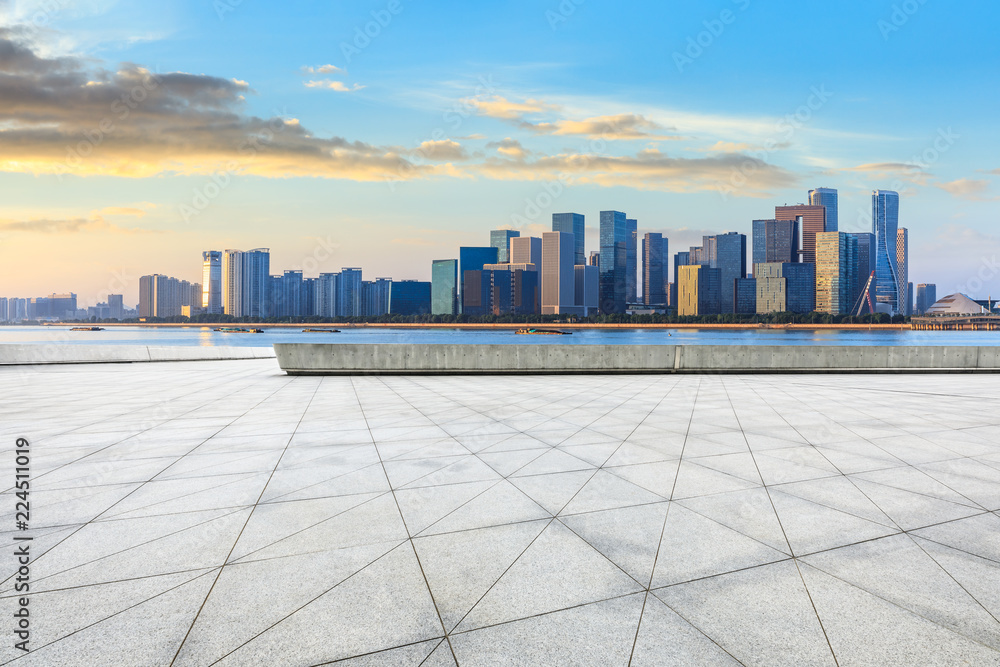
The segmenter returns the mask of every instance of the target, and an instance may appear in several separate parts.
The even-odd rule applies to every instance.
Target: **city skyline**
[[[0,38],[13,56],[4,61],[5,122],[15,128],[0,141],[2,292],[29,295],[73,290],[93,301],[110,291],[135,301],[137,277],[150,270],[196,279],[189,258],[192,248],[273,247],[277,266],[325,271],[358,264],[373,274],[427,280],[429,263],[450,246],[478,244],[483,232],[514,225],[524,235],[541,235],[554,211],[624,210],[641,224],[636,234],[665,233],[676,248],[696,244],[703,235],[734,229],[745,220],[772,218],[774,205],[807,203],[807,187],[828,186],[840,189],[839,229],[846,232],[866,231],[871,188],[896,189],[905,198],[912,237],[910,275],[958,292],[1000,248],[994,228],[999,166],[991,149],[996,92],[985,86],[997,57],[986,20],[967,25],[954,7],[922,3],[915,14],[894,19],[892,7],[847,1],[793,62],[756,45],[761,34],[799,34],[811,21],[807,7],[772,7],[742,1],[722,4],[730,14],[682,3],[631,5],[625,9],[584,2],[552,6],[464,7],[458,12],[399,3],[313,8],[309,22],[247,3],[180,3],[136,13],[137,3],[20,2],[0,4]],[[588,47],[600,35],[627,41],[631,48],[598,54]],[[516,26],[527,47],[514,56],[501,35]],[[427,34],[449,34],[448,47],[427,48]],[[989,266],[983,292],[998,292],[997,272]],[[934,39],[943,30],[962,30],[961,42]],[[255,45],[254,35],[274,42],[265,57]],[[130,276],[124,287],[108,287],[121,275]],[[232,121],[229,132],[216,125],[223,116]],[[586,246],[597,247],[593,224]]]

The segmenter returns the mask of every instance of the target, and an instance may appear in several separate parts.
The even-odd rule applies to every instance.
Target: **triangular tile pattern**
[[[1000,395],[1000,379],[977,377],[688,376],[287,378],[266,361],[229,362],[221,375],[208,364],[157,364],[149,368],[97,367],[28,373],[23,391],[0,404],[3,429],[38,429],[36,600],[39,606],[37,651],[14,664],[96,664],[113,652],[118,664],[199,664],[488,665],[505,663],[659,665],[1000,664],[1000,449],[993,396]],[[0,597],[15,596],[8,563]]]

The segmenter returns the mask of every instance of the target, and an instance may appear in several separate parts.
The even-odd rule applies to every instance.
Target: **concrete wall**
[[[416,344],[274,344],[279,364],[288,374],[351,375],[382,374],[481,374],[498,373],[543,374],[574,373],[790,373],[815,372],[835,373],[906,372],[1000,372],[1000,347],[761,346],[585,345],[438,345]]]
[[[75,363],[114,363],[168,361],[187,361],[274,358],[275,354],[271,348],[263,348],[220,346],[165,346],[161,347],[126,345],[76,345],[54,344],[0,344],[0,365],[66,364]]]

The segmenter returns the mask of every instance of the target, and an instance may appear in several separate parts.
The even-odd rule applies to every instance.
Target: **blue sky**
[[[751,219],[771,217],[774,205],[804,201],[809,187],[832,186],[841,191],[841,230],[863,230],[873,188],[901,189],[901,224],[911,229],[911,280],[938,283],[941,293],[958,290],[1000,293],[1000,276],[991,264],[998,250],[997,66],[1000,62],[995,34],[997,6],[970,1],[842,2],[735,0],[704,2],[436,2],[268,3],[252,0],[146,3],[107,0],[0,2],[4,41],[18,48],[0,70],[6,103],[0,104],[0,294],[22,296],[72,290],[91,303],[116,290],[134,302],[139,274],[158,272],[196,281],[202,249],[271,247],[273,271],[304,267],[307,275],[361,265],[367,277],[429,278],[431,259],[455,257],[458,245],[487,244],[489,229],[514,226],[529,234],[547,230],[553,212],[574,211],[588,216],[588,249],[595,249],[598,211],[617,208],[639,219],[640,231],[664,231],[674,252],[699,242],[701,234],[750,230]],[[118,120],[109,99],[148,86],[127,117]],[[78,160],[67,156],[83,141],[93,144]],[[366,27],[377,36],[355,42]],[[114,128],[98,130],[110,116]]]

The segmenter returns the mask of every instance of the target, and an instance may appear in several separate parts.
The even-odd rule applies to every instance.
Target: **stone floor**
[[[0,369],[0,427],[3,437],[2,545],[14,544],[13,438],[27,436],[32,442],[32,652],[21,657],[7,628],[0,661],[29,665],[342,665],[1000,665],[1000,376],[689,376],[290,378],[271,360]],[[10,629],[15,559],[4,545],[0,593]]]

